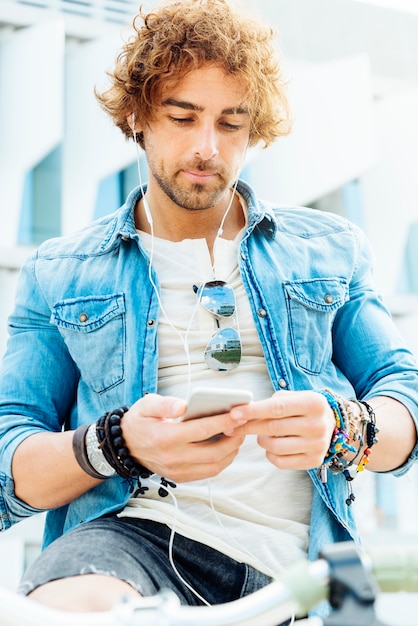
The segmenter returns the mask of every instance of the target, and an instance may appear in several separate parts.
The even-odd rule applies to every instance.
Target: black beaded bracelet
[[[122,434],[121,421],[124,415],[128,410],[128,406],[122,406],[107,413],[97,420],[96,425],[96,432],[99,445],[107,461],[115,470],[117,474],[131,481],[148,478],[154,473],[139,463],[131,456]]]
[[[367,410],[370,420],[367,425],[366,434],[366,443],[368,448],[370,448],[378,442],[377,434],[379,433],[379,429],[376,423],[376,418],[375,413],[372,407],[366,401],[362,400],[361,402]]]
[[[120,476],[128,480],[132,497],[136,497],[145,493],[150,487],[141,485],[141,480],[151,477],[154,473],[135,460],[131,455],[122,434],[121,421],[124,415],[128,410],[128,406],[122,406],[103,415],[95,422],[95,431],[98,447],[108,465]],[[82,425],[74,432],[73,441],[73,448],[76,459],[84,471],[91,476],[96,478],[105,479],[109,477],[98,473],[89,461],[86,445],[86,434],[91,425]],[[175,488],[177,484],[166,478],[160,476],[160,486],[158,490],[159,497],[166,497],[169,493],[168,488]]]

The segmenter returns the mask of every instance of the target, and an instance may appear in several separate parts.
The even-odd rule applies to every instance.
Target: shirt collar
[[[138,237],[135,227],[134,214],[136,205],[146,190],[146,186],[142,187],[138,186],[130,192],[125,202],[119,210],[111,216],[109,216],[109,227],[105,238],[102,243],[101,247],[102,251],[113,246],[118,238],[126,239],[133,239]],[[237,187],[237,191],[243,196],[248,206],[248,225],[247,230],[252,231],[256,226],[269,237],[273,238],[277,229],[277,223],[272,208],[264,202],[257,200],[255,193],[249,184],[239,179]]]

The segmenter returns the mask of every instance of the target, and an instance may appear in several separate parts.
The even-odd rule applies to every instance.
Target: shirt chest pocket
[[[95,391],[101,393],[121,382],[124,376],[125,334],[125,302],[123,293],[100,296],[91,296],[67,299],[55,304],[52,311],[51,322],[56,325],[65,342],[70,353],[80,372],[82,381]]]
[[[332,338],[332,327],[335,316],[339,308],[349,299],[347,282],[341,278],[319,278],[315,279],[290,281],[284,283],[292,346],[296,364],[304,370],[312,374],[319,374],[331,358],[333,349]]]

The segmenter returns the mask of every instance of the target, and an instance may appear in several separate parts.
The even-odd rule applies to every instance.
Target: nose
[[[216,156],[219,153],[217,133],[213,125],[208,123],[209,124],[203,124],[198,128],[196,138],[194,149],[194,153],[199,156],[202,160],[206,161]]]

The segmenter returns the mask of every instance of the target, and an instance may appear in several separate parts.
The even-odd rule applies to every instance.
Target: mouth
[[[218,173],[213,171],[202,171],[195,169],[190,169],[186,170],[182,170],[183,175],[191,182],[195,184],[199,184],[201,185],[207,184],[213,181],[218,178]]]

